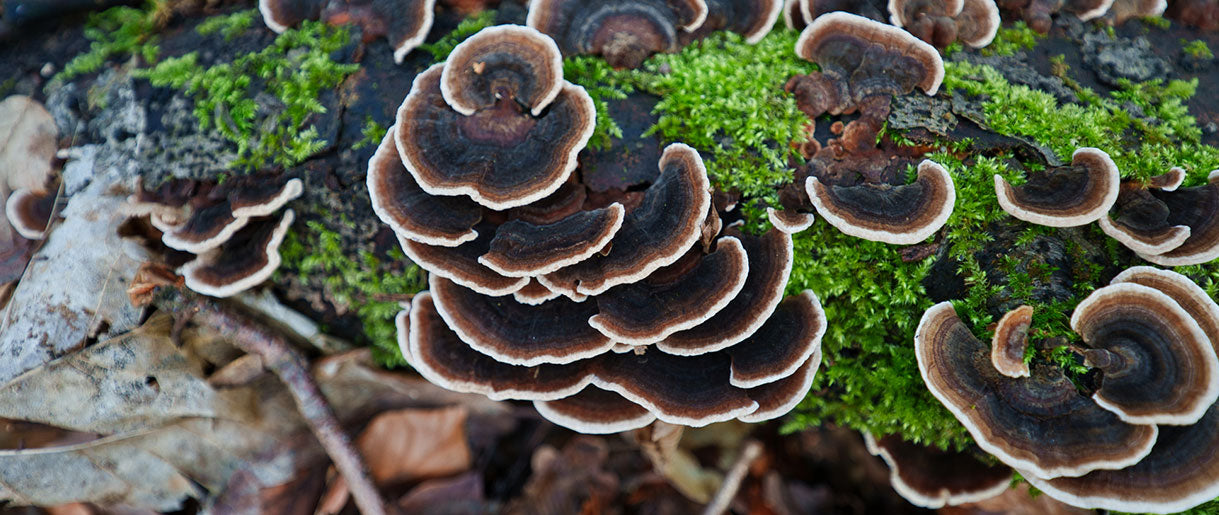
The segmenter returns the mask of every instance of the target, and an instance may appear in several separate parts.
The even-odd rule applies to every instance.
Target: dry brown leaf
[[[27,96],[13,95],[0,102],[0,178],[0,190],[5,198],[10,191],[23,188],[37,190],[45,188],[47,180],[53,170],[53,163],[57,149],[58,129],[52,116],[41,103]]]
[[[464,426],[469,412],[463,405],[445,408],[432,410],[409,409],[387,412],[376,416],[356,440],[357,447],[365,458],[374,480],[383,485],[394,484],[416,479],[451,475],[467,470],[470,466],[471,455],[467,444]]]
[[[496,505],[485,498],[482,475],[476,471],[451,478],[432,479],[423,482],[398,501],[398,507],[401,513],[442,513],[461,514],[498,513]]]

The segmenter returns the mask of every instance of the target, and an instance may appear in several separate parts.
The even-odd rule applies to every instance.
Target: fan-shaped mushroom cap
[[[1140,255],[1159,255],[1180,247],[1190,237],[1191,229],[1186,225],[1169,225],[1167,221],[1169,215],[1168,206],[1145,192],[1135,192],[1128,196],[1132,197],[1128,202],[1119,195],[1118,207],[1119,215],[1116,220],[1107,214],[1099,219],[1098,223],[1104,233]]]
[[[946,451],[905,441],[898,435],[888,435],[878,440],[869,433],[863,433],[867,450],[873,455],[882,458],[890,470],[890,483],[898,494],[914,505],[932,509],[980,501],[994,497],[1006,491],[1012,479],[1012,471],[1009,467],[984,463],[967,452]]]
[[[1105,373],[1100,387],[1092,397],[1099,405],[1118,414],[1124,421],[1135,424],[1191,424],[1200,418],[1219,396],[1219,361],[1208,337],[1193,317],[1168,295],[1156,289],[1134,283],[1118,283],[1096,290],[1076,307],[1071,320],[1072,329],[1092,348],[1106,351],[1114,357],[1112,365],[1102,367]]]
[[[1096,148],[1085,147],[1075,150],[1071,165],[1047,170],[1033,178],[1029,183],[1018,187],[1013,186],[999,175],[994,176],[995,189],[1001,207],[1013,217],[1032,223],[1053,227],[1070,227],[1084,225],[1096,221],[1105,215],[1117,200],[1120,186],[1120,175],[1117,167],[1106,153]]]
[[[818,17],[804,29],[795,46],[797,55],[820,65],[823,73],[839,80],[851,80],[856,102],[866,95],[880,93],[903,94],[919,86],[927,95],[934,95],[944,77],[944,69],[941,57],[935,48],[901,29],[846,12],[832,12]],[[868,91],[858,91],[862,87]]]
[[[718,30],[728,30],[741,34],[750,45],[756,43],[768,34],[774,25],[783,7],[783,0],[705,0],[708,7],[708,14],[705,21],[700,28],[700,32]]]
[[[806,188],[810,199],[823,218],[844,233],[856,237],[893,244],[907,245],[921,242],[940,229],[951,215],[956,199],[955,186],[949,173],[940,165],[925,159],[919,166],[915,183],[899,186],[865,184],[847,187],[825,186],[813,175],[806,180]]]
[[[785,23],[788,29],[800,30],[807,26],[809,20],[805,18],[803,11],[803,5],[806,0],[785,0],[782,12]]]
[[[511,209],[507,212],[510,219],[522,220],[534,224],[543,225],[557,222],[573,214],[582,211],[587,197],[587,193],[583,184],[569,181],[565,183],[555,192],[547,197],[527,205]]]
[[[441,76],[441,91],[445,100],[453,110],[468,116],[479,110],[491,108],[502,99],[509,99],[528,107],[534,116],[539,115],[559,95],[564,83],[562,57],[554,40],[530,27],[511,25],[501,25],[483,29],[456,46],[448,57]]]
[[[644,427],[656,420],[656,416],[645,408],[628,400],[621,395],[592,386],[588,386],[577,394],[561,399],[550,401],[535,401],[534,405],[540,415],[558,425],[586,434],[610,434]]]
[[[589,326],[588,319],[597,313],[597,307],[591,303],[578,303],[565,299],[557,299],[535,306],[518,303],[512,296],[491,297],[474,292],[437,275],[432,275],[428,281],[436,310],[455,333],[474,350],[507,364],[530,366],[546,363],[563,364],[605,353],[613,346],[614,342]]]
[[[200,254],[217,247],[230,239],[239,230],[246,226],[250,218],[245,217],[234,217],[228,200],[194,210],[185,221],[176,225],[165,225],[156,215],[151,218],[152,225],[163,231],[162,241],[167,247],[196,254]]]
[[[324,18],[329,24],[340,25],[353,23],[362,27],[365,38],[385,35],[394,51],[395,62],[401,63],[406,55],[424,41],[434,21],[435,0],[374,0],[330,2],[326,0],[259,0],[259,7],[266,25],[279,34],[307,19]]]
[[[963,0],[889,0],[887,6],[890,17],[890,23],[898,27],[902,27],[914,22],[919,16],[939,16],[954,17],[960,13],[964,6]]]
[[[652,54],[676,50],[678,43],[677,30],[692,31],[702,25],[708,15],[708,6],[704,0],[534,0],[530,2],[527,25],[553,37],[565,55],[586,54],[602,55],[615,67],[635,68]]]
[[[744,287],[750,266],[744,247],[737,238],[727,236],[718,240],[716,251],[705,256],[698,256],[698,263],[687,270],[671,275],[662,271],[640,282],[617,286],[596,297],[599,312],[588,320],[589,325],[615,341],[633,345],[644,345],[656,342],[675,332],[693,327],[706,321],[730,303]]]
[[[1186,276],[1169,270],[1163,270],[1145,266],[1136,266],[1128,269],[1119,274],[1112,280],[1112,284],[1125,283],[1134,283],[1156,289],[1170,297],[1196,321],[1213,346],[1219,347],[1219,305],[1200,287]]]
[[[827,327],[825,314],[816,295],[806,289],[802,294],[786,298],[756,333],[738,344],[729,347],[726,351],[732,358],[731,384],[741,388],[753,388],[789,376],[821,348],[821,340]]]
[[[794,234],[808,229],[815,222],[815,216],[811,213],[802,213],[790,210],[777,210],[768,206],[767,211],[768,219],[775,228],[787,234]]]
[[[806,397],[811,387],[817,371],[822,360],[822,353],[819,345],[811,356],[791,375],[770,383],[764,384],[748,390],[750,397],[758,403],[758,408],[750,413],[738,416],[738,420],[750,423],[760,422],[773,419],[788,413]]]
[[[748,260],[748,273],[741,291],[722,309],[708,320],[692,328],[672,334],[657,344],[659,350],[676,355],[695,355],[719,350],[738,343],[756,332],[769,318],[781,301],[793,263],[793,243],[790,235],[774,229],[759,237],[743,234],[733,229],[728,233],[736,238],[743,244]]]
[[[1150,17],[1159,16],[1163,14],[1167,7],[1167,0],[1114,0],[1108,12],[1113,19],[1113,24],[1119,24],[1129,19],[1139,17]]]
[[[5,202],[5,211],[8,222],[22,237],[32,240],[37,240],[43,238],[55,206],[56,192],[36,192],[25,188],[14,191]]]
[[[299,179],[291,179],[281,184],[276,182],[254,179],[242,181],[240,178],[233,181],[242,183],[234,186],[228,195],[229,206],[234,217],[257,217],[268,216],[277,211],[288,202],[300,196],[303,192],[303,182]]]
[[[179,273],[184,277],[186,286],[194,291],[215,297],[228,297],[253,287],[268,279],[281,263],[278,249],[294,219],[294,212],[288,209],[277,219],[257,219],[219,246],[200,255],[180,268]]]
[[[759,406],[745,390],[733,387],[727,381],[730,371],[730,357],[724,353],[714,353],[688,357],[680,357],[658,352],[648,352],[641,355],[633,353],[607,354],[599,357],[593,384],[601,388],[615,392],[656,414],[659,419],[671,423],[697,427],[732,419],[756,411]]]
[[[441,247],[428,245],[410,240],[399,235],[398,240],[407,257],[430,273],[440,276],[485,295],[496,296],[507,295],[525,287],[530,281],[529,277],[511,278],[497,273],[478,262],[478,257],[487,252],[494,230],[490,225],[484,223],[476,227],[480,235],[474,240],[455,247]]]
[[[660,160],[661,175],[647,190],[640,204],[627,213],[621,228],[611,242],[611,250],[606,256],[597,256],[538,278],[549,289],[567,295],[599,295],[614,286],[639,281],[653,272],[676,261],[699,240],[703,222],[711,205],[710,186],[701,157],[690,146],[674,143],[666,148]]]
[[[560,297],[559,293],[551,291],[535,279],[531,279],[529,283],[520,289],[512,293],[515,300],[520,303],[534,306],[542,304],[548,301]]]
[[[1107,12],[1113,4],[1115,0],[1067,0],[1062,7],[1063,10],[1074,14],[1082,21],[1089,21],[1102,16]]]
[[[1140,257],[1153,263],[1165,266],[1183,266],[1204,263],[1219,257],[1219,170],[1211,172],[1206,185],[1176,190],[1171,192],[1153,195],[1168,207],[1167,223],[1174,226],[1184,225],[1190,228],[1189,236],[1183,243],[1170,251],[1158,255],[1140,254]]]
[[[1034,367],[1031,378],[1013,379],[1000,375],[990,364],[988,347],[976,338],[957,316],[951,302],[944,302],[927,309],[915,333],[915,351],[922,377],[929,390],[969,431],[981,448],[1012,467],[1038,477],[1078,476],[1093,470],[1122,468],[1132,465],[1147,455],[1156,439],[1157,430],[1155,425],[1131,425],[1077,392],[1074,385],[1056,368]]]
[[[1148,187],[1158,189],[1162,191],[1174,191],[1183,183],[1186,176],[1186,172],[1183,168],[1177,167],[1172,167],[1169,172],[1150,178],[1148,182]]]
[[[998,323],[992,340],[991,361],[996,370],[1003,375],[1014,378],[1029,377],[1030,373],[1028,366],[1024,359],[1024,355],[1027,344],[1027,338],[1032,319],[1033,310],[1031,306],[1024,305],[1005,314]]]
[[[259,0],[259,9],[266,25],[276,33],[281,33],[305,20],[318,19],[329,0]]]
[[[560,92],[542,116],[535,117],[526,112],[511,98],[502,98],[492,107],[465,117],[451,109],[442,97],[440,87],[443,65],[438,64],[418,75],[409,94],[397,112],[395,138],[402,161],[424,191],[434,195],[468,195],[480,204],[498,211],[531,203],[552,194],[566,181],[577,164],[576,156],[586,144],[594,129],[595,109],[592,101],[583,88],[564,82]]]
[[[958,39],[967,45],[976,48],[981,48],[990,44],[996,35],[1001,23],[1000,13],[994,0],[965,0],[962,12],[956,17],[958,34]]]
[[[490,244],[488,253],[479,257],[479,262],[496,272],[509,277],[540,276],[585,260],[602,251],[620,229],[624,218],[624,209],[621,204],[615,203],[605,208],[578,212],[552,224],[536,225],[520,220],[513,220],[500,226]]]
[[[430,245],[452,247],[473,240],[479,235],[473,228],[482,220],[482,207],[466,196],[439,196],[431,195],[422,190],[403,164],[399,156],[393,136],[395,129],[391,127],[370,160],[366,179],[373,209],[379,218],[398,234],[404,238]]]

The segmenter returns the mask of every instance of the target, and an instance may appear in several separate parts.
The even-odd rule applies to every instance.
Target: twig
[[[260,357],[265,367],[277,375],[288,388],[301,414],[347,484],[358,508],[364,515],[385,515],[386,508],[368,473],[362,458],[340,426],[331,408],[308,372],[304,358],[293,349],[283,337],[248,317],[222,305],[216,301],[176,288],[168,287],[161,290],[154,303],[158,308],[180,317],[186,316],[198,323],[217,330],[243,351]]]
[[[762,454],[763,446],[758,440],[749,439],[746,443],[737,459],[721,484],[715,495],[703,511],[703,515],[719,515],[727,511],[731,502],[736,495],[751,464]]]

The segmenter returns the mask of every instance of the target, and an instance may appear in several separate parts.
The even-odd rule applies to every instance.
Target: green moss
[[[444,61],[456,46],[470,36],[485,28],[495,24],[496,10],[486,10],[462,21],[454,30],[442,37],[434,43],[420,45],[419,48],[432,54],[435,62]]]
[[[1209,48],[1205,41],[1199,40],[1195,40],[1190,43],[1183,39],[1179,41],[1182,45],[1182,51],[1187,55],[1195,59],[1202,59],[1209,60],[1214,58],[1214,54]]]
[[[159,55],[158,39],[155,33],[163,1],[147,0],[142,9],[122,6],[109,9],[89,16],[84,31],[85,37],[91,41],[89,51],[76,56],[65,65],[63,70],[54,77],[53,81],[66,81],[80,75],[95,72],[110,58],[134,54],[143,58],[145,62],[154,63]]]
[[[362,139],[352,145],[352,149],[358,150],[367,147],[375,147],[379,146],[388,129],[376,121],[370,116],[366,116],[364,125],[362,129]]]
[[[338,308],[353,310],[360,320],[365,334],[372,345],[377,361],[387,366],[402,366],[406,364],[397,345],[394,317],[402,309],[398,301],[427,287],[424,275],[417,265],[395,266],[409,261],[398,247],[390,251],[387,263],[368,251],[361,251],[354,257],[343,247],[340,235],[320,222],[310,221],[303,226],[297,225],[288,234],[280,248],[283,270],[294,271],[302,283],[309,284],[312,277],[320,277],[327,297]]]
[[[269,164],[290,167],[303,161],[326,146],[315,128],[306,123],[313,115],[326,112],[318,98],[324,90],[335,88],[349,75],[358,69],[358,65],[334,62],[330,54],[349,44],[349,34],[345,28],[333,28],[321,22],[305,21],[301,26],[278,35],[272,44],[260,51],[237,56],[233,61],[202,66],[196,52],[164,60],[151,69],[137,71],[136,75],[147,78],[153,85],[181,89],[195,99],[194,112],[202,130],[215,130],[237,146],[238,164],[252,170],[263,168]],[[259,104],[254,100],[260,90],[274,96],[282,105],[282,109],[272,114],[268,120],[258,120]]]
[[[623,134],[619,125],[614,121],[609,112],[608,100],[619,100],[624,99],[635,90],[629,73],[614,71],[603,58],[588,56],[574,56],[564,59],[564,79],[584,87],[593,100],[597,112],[594,132],[589,141],[588,146],[594,149],[603,150],[608,148],[614,139],[621,138]]]
[[[253,23],[258,17],[259,13],[257,9],[248,9],[229,14],[210,17],[196,27],[196,31],[201,35],[208,35],[219,32],[227,42],[250,28]]]
[[[1034,31],[1023,21],[1019,21],[1009,27],[1000,28],[991,44],[981,50],[982,55],[991,55],[1008,56],[1034,47],[1038,39],[1044,37]]]

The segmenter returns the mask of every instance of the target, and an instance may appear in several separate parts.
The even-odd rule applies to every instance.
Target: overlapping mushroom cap
[[[1128,238],[1110,234],[1137,252],[1144,260],[1164,266],[1182,266],[1204,263],[1219,257],[1219,170],[1211,171],[1206,184],[1189,188],[1136,191],[1132,199],[1118,207],[1119,215],[1114,225],[1132,236]],[[1133,248],[1131,242],[1162,243]]]
[[[905,245],[921,242],[940,229],[951,215],[956,199],[955,186],[949,173],[940,165],[925,159],[918,167],[918,177],[914,183],[898,186],[866,184],[848,187],[824,186],[815,175],[808,178],[806,184],[808,196],[823,218],[846,234],[874,241]]]
[[[1013,186],[997,174],[994,178],[996,193],[1001,207],[1014,217],[1029,222],[1052,227],[1070,227],[1088,224],[1103,217],[1116,202],[1119,194],[1120,175],[1117,167],[1107,153],[1095,148],[1080,148],[1074,152],[1071,165],[1047,169],[1043,172],[1030,176],[1028,183],[1021,186]]]
[[[659,52],[671,52],[679,47],[679,31],[691,32],[700,27],[708,16],[708,3],[704,0],[535,0],[530,2],[527,25],[553,37],[565,55],[591,54],[603,56],[614,67],[636,68],[648,57]]]
[[[917,506],[934,509],[946,506],[952,506],[989,499],[1007,490],[1014,475],[1009,467],[983,462],[968,452],[948,451],[919,445],[902,439],[900,435],[888,435],[879,439],[865,432],[865,445],[871,454],[881,457],[890,470],[890,483],[903,498]]]
[[[364,37],[368,40],[385,35],[394,50],[394,60],[400,64],[409,52],[423,43],[433,23],[434,17],[435,0],[259,0],[259,9],[266,25],[279,34],[305,20],[323,19],[332,24],[339,25],[354,23],[362,28]]]

